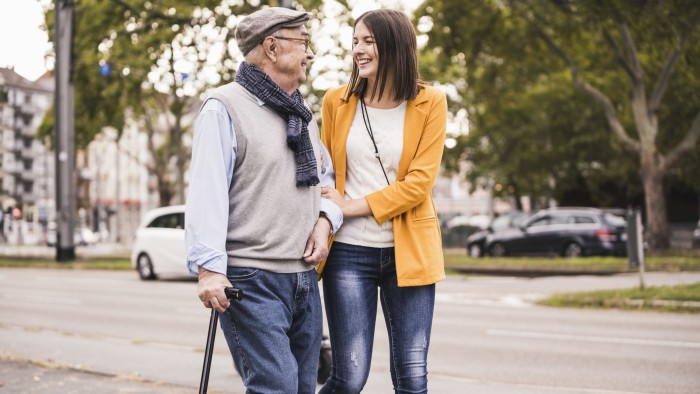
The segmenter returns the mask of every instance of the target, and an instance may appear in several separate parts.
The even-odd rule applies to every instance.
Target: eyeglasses
[[[305,48],[305,52],[308,50],[310,42],[310,37],[302,38],[298,38],[279,36],[272,36],[272,37],[277,39],[294,41],[303,42]]]

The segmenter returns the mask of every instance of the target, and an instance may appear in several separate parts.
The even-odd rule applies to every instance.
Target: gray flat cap
[[[282,28],[298,27],[304,25],[311,17],[311,13],[297,11],[282,7],[269,7],[255,12],[247,16],[239,22],[236,28],[235,35],[238,46],[244,56],[263,41],[265,37],[272,35],[274,32]]]

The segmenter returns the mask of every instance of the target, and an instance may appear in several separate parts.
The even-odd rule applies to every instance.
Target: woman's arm
[[[340,194],[338,190],[333,188],[323,188],[321,192],[321,197],[331,201],[341,208],[344,218],[352,217],[367,216],[371,215],[372,213],[365,197],[355,199],[345,200]]]

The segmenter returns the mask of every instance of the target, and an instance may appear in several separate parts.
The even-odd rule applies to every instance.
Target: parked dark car
[[[486,229],[473,233],[467,238],[466,247],[468,256],[475,258],[483,257],[486,253],[485,244],[488,235],[497,232],[512,228],[516,228],[522,225],[530,215],[520,211],[514,211],[499,216],[494,219]]]
[[[490,256],[499,257],[509,255],[544,255],[553,254],[569,257],[576,257],[594,255],[626,255],[626,222],[623,210],[609,210],[593,208],[552,208],[539,211],[529,219],[520,227],[493,233],[487,236],[485,246]]]
[[[697,225],[693,232],[693,247],[696,248],[700,248],[700,221],[698,221]]]

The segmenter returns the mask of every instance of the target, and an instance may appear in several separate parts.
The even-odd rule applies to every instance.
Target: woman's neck
[[[396,107],[400,105],[403,101],[396,101],[394,98],[393,85],[387,82],[384,88],[384,92],[379,100],[379,85],[373,99],[371,98],[372,94],[372,88],[370,88],[374,86],[374,81],[368,81],[367,87],[365,90],[364,99],[366,107],[381,109],[391,109]]]

